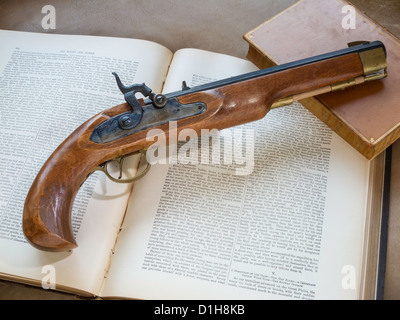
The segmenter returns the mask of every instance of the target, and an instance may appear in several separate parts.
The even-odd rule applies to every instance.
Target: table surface
[[[173,0],[167,1],[145,0],[117,0],[113,1],[101,0],[73,1],[75,0],[52,0],[51,4],[56,8],[56,29],[49,31],[53,33],[110,36],[144,39],[157,42],[175,51],[184,47],[192,47],[226,54],[243,58],[247,56],[248,44],[241,38],[245,33],[297,2],[296,0],[218,0]],[[388,300],[393,299],[400,299],[400,271],[398,267],[400,260],[400,160],[400,141],[393,144],[392,155],[391,186],[388,239],[384,298]],[[0,29],[40,32],[48,32],[41,27],[42,7],[49,2],[41,0],[0,0]],[[400,37],[400,0],[349,0],[356,6],[395,35]],[[0,281],[0,299],[79,299],[76,296],[57,292],[50,292],[37,288]]]

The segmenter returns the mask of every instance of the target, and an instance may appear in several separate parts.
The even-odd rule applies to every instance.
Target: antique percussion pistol
[[[108,175],[107,164],[116,159],[121,162],[124,157],[144,150],[154,142],[146,138],[148,131],[154,127],[165,131],[168,140],[168,125],[170,121],[176,121],[178,134],[182,129],[191,128],[201,135],[201,129],[222,129],[243,124],[263,118],[270,109],[291,104],[296,100],[342,89],[368,81],[384,78],[387,74],[386,53],[384,45],[380,41],[349,44],[349,48],[237,76],[191,88],[184,84],[181,91],[165,94],[156,94],[143,83],[125,87],[115,73],[118,86],[124,95],[126,102],[99,113],[81,125],[58,147],[41,168],[26,197],[23,215],[23,230],[28,241],[36,248],[49,251],[67,251],[77,247],[71,228],[71,213],[74,199],[80,187],[93,171],[100,168]],[[141,93],[146,99],[137,99],[136,93]]]

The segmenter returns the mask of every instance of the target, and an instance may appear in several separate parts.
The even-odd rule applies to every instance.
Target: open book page
[[[291,106],[273,110],[262,120],[239,127],[223,130],[229,134],[221,134],[221,147],[226,137],[254,139],[254,166],[247,175],[235,170],[245,165],[246,161],[215,164],[192,164],[154,165],[146,177],[135,184],[123,226],[120,232],[102,296],[117,296],[145,299],[242,299],[275,298],[302,299],[325,298],[353,299],[359,296],[359,288],[369,169],[370,163],[342,140],[302,106],[297,103]],[[182,50],[174,57],[166,83],[166,91],[178,90],[182,79],[190,86],[199,84],[199,79],[211,80],[255,69],[250,63],[225,56],[190,50]],[[233,145],[227,142],[221,156],[233,154],[225,151]],[[247,144],[241,150],[251,149],[251,143]]]
[[[103,173],[94,173],[82,186],[74,204],[72,224],[79,247],[71,253],[47,253],[34,249],[25,241],[21,226],[24,200],[32,182],[43,163],[62,141],[83,122],[103,110],[124,102],[123,96],[118,89],[112,72],[117,72],[124,84],[129,85],[138,82],[144,82],[156,92],[160,91],[173,54],[164,47],[147,41],[100,37],[74,36],[0,31],[0,119],[2,124],[0,130],[0,160],[2,164],[0,178],[0,271],[3,276],[9,277],[41,280],[46,274],[42,273],[42,266],[51,265],[55,268],[57,288],[70,287],[97,294],[109,262],[109,256],[124,214],[131,185],[116,184],[106,179]],[[136,167],[137,159],[132,159],[132,167]]]

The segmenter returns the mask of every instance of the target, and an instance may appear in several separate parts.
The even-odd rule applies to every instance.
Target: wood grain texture
[[[64,251],[71,250],[77,246],[71,229],[71,215],[73,203],[80,186],[95,167],[118,156],[129,154],[149,146],[154,143],[154,136],[146,140],[147,129],[112,142],[100,144],[91,141],[90,137],[96,126],[113,116],[131,110],[127,104],[121,104],[98,114],[83,124],[60,145],[45,163],[34,181],[26,198],[23,217],[23,229],[27,239],[36,248],[49,251]],[[274,101],[283,97],[308,91],[357,77],[363,74],[363,69],[358,54],[354,53],[275,73],[210,90],[187,94],[178,98],[181,103],[204,102],[207,106],[207,110],[202,114],[177,121],[177,132],[187,128],[194,129],[199,135],[202,129],[222,129],[261,119],[266,115]],[[168,123],[158,127],[164,131],[168,140]]]

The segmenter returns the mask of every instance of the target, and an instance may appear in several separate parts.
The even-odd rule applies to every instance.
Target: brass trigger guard
[[[94,168],[92,172],[96,171],[100,171],[104,172],[107,177],[111,180],[118,183],[131,183],[136,181],[140,179],[146,175],[150,169],[151,165],[151,164],[147,162],[147,165],[145,169],[139,174],[138,174],[131,178],[127,179],[121,179],[122,175],[122,168],[125,157],[141,153],[143,159],[143,156],[146,160],[146,150],[141,150],[134,153],[128,155],[124,155],[113,159],[106,162]],[[120,174],[118,178],[113,178],[108,171],[108,164],[114,161],[118,162],[120,173]]]

